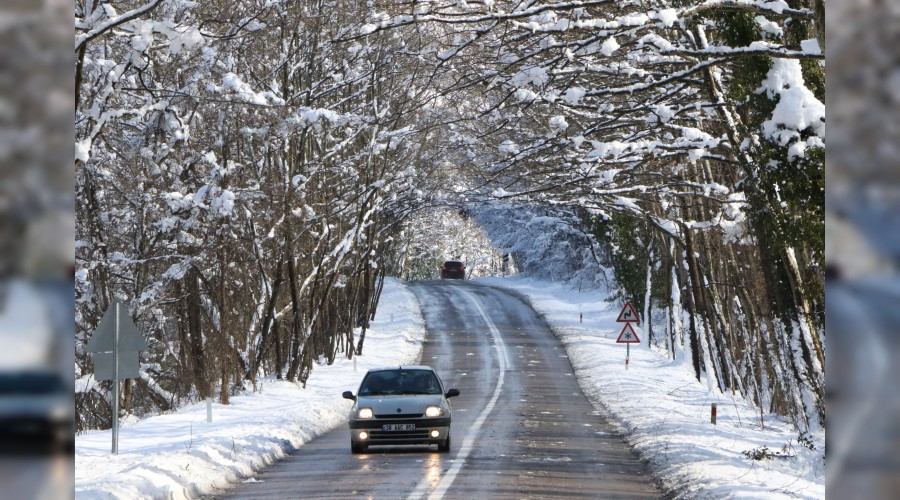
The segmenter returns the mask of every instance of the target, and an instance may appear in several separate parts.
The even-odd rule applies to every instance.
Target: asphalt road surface
[[[228,498],[475,498],[659,498],[661,494],[646,468],[598,410],[582,394],[562,346],[532,309],[509,292],[461,281],[416,282],[411,286],[422,307],[428,333],[421,363],[434,367],[448,387],[459,388],[462,396],[453,399],[452,442],[450,454],[439,454],[434,447],[376,447],[361,455],[351,455],[348,429],[343,426],[314,440],[258,475],[254,482],[243,483],[230,492]]]
[[[897,329],[900,324],[900,286],[890,293],[889,287],[877,287],[870,284],[835,281],[828,284],[826,299],[826,317],[829,344],[826,376],[828,425],[827,429],[828,451],[826,464],[827,492],[831,498],[896,499],[900,493],[900,376],[900,336]]]
[[[2,490],[0,497],[4,498],[33,499],[39,500],[52,499],[65,499],[73,497],[74,462],[71,456],[67,456],[60,453],[49,454],[44,450],[34,450],[24,451],[20,449],[10,450],[0,444],[0,483]]]

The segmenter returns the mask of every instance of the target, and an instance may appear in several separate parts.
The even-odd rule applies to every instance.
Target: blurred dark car
[[[461,261],[449,260],[441,266],[441,279],[465,279],[465,265]]]
[[[74,412],[72,395],[58,373],[46,370],[0,372],[0,434],[3,444],[25,449],[39,449],[49,446],[59,449],[70,450],[74,449]]]

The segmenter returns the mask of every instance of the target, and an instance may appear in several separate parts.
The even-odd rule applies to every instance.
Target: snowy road
[[[459,388],[463,395],[453,400],[452,451],[444,456],[431,449],[410,447],[376,448],[366,455],[350,454],[348,429],[342,427],[315,440],[230,493],[230,498],[345,497],[380,498],[483,498],[516,497],[653,498],[661,496],[643,464],[582,394],[562,346],[531,308],[508,292],[466,282],[420,282],[410,285],[422,305],[428,333],[421,363],[433,366],[449,386]]]
[[[10,498],[53,499],[58,498],[67,498],[72,489],[73,463],[70,458],[60,454],[55,454],[46,456],[41,453],[16,451],[11,452],[0,447],[0,482],[3,486],[3,498]]]

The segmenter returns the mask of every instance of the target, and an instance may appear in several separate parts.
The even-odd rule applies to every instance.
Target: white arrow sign
[[[113,380],[113,404],[112,453],[117,455],[118,441],[119,385],[119,380],[139,377],[139,362],[138,351],[147,349],[148,345],[129,315],[127,307],[118,300],[114,300],[105,313],[94,333],[85,347],[85,351],[94,353],[94,375],[97,380]]]
[[[114,352],[147,350],[148,345],[128,313],[128,308],[116,299],[108,308],[85,348],[86,352]]]

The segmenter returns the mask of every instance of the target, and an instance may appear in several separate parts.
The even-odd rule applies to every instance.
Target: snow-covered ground
[[[75,493],[77,498],[176,498],[193,497],[217,492],[229,483],[244,480],[267,465],[286,455],[288,451],[344,423],[352,403],[339,397],[344,390],[356,391],[362,376],[369,367],[400,363],[415,363],[420,357],[424,335],[424,324],[415,296],[396,280],[387,279],[376,317],[367,333],[364,353],[354,362],[342,359],[329,366],[316,366],[304,390],[297,384],[272,379],[263,381],[254,392],[231,398],[230,405],[213,404],[213,423],[208,423],[205,403],[182,407],[175,413],[151,417],[121,427],[118,455],[111,455],[111,431],[90,432],[76,437],[75,464]]]
[[[585,395],[595,403],[601,405],[627,436],[627,440],[650,465],[663,484],[677,498],[790,498],[825,499],[824,433],[812,436],[814,451],[798,443],[798,433],[786,420],[765,414],[762,427],[758,410],[741,398],[707,389],[707,384],[696,381],[689,363],[673,360],[643,344],[631,346],[629,367],[625,366],[626,346],[615,342],[623,326],[615,321],[621,308],[606,301],[606,293],[595,291],[581,293],[556,284],[519,278],[485,278],[478,282],[514,289],[529,298],[533,307],[544,316],[564,344]],[[764,448],[781,457],[765,460],[752,460],[742,453]],[[711,403],[717,403],[717,423],[714,427],[710,422]]]
[[[759,412],[742,399],[715,392],[693,379],[689,365],[672,360],[645,346],[632,346],[629,369],[625,368],[625,346],[614,342],[621,328],[615,321],[620,307],[605,301],[605,293],[594,291],[581,293],[552,283],[516,278],[485,278],[478,282],[514,289],[529,298],[536,309],[545,316],[565,345],[585,394],[619,424],[633,446],[649,462],[667,490],[679,498],[825,498],[824,435],[813,436],[815,452],[798,443],[796,431],[785,420],[766,414],[761,428]],[[185,407],[172,414],[156,416],[125,425],[121,430],[118,455],[110,456],[110,431],[89,432],[76,438],[75,491],[77,498],[181,498],[213,493],[229,483],[244,480],[296,447],[343,423],[350,404],[338,396],[345,390],[354,390],[368,367],[418,361],[422,348],[424,325],[416,299],[398,280],[387,281],[377,315],[367,335],[365,354],[357,358],[356,370],[352,361],[342,360],[331,366],[316,366],[306,390],[289,382],[266,380],[253,392],[232,398],[230,406],[213,405],[213,423],[206,423],[206,404]],[[751,460],[742,453],[765,448],[781,457],[768,460]],[[717,426],[710,423],[710,403],[718,404]]]

